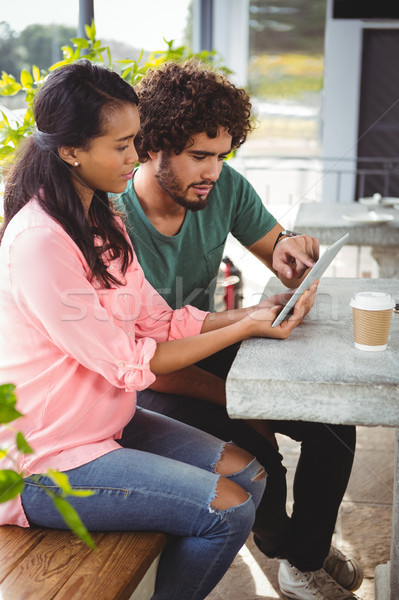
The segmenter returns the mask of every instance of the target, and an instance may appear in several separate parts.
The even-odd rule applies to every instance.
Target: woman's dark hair
[[[146,162],[149,151],[157,152],[161,150],[180,154],[188,144],[194,135],[205,132],[211,138],[216,137],[220,127],[227,129],[232,138],[232,149],[237,149],[244,143],[248,133],[253,129],[250,98],[244,89],[236,87],[221,73],[192,58],[184,63],[167,62],[158,69],[150,69],[136,88],[139,99],[140,130],[135,142],[140,162]]]
[[[83,206],[72,181],[70,165],[61,159],[57,151],[60,146],[86,148],[92,139],[105,134],[107,121],[113,110],[127,104],[138,104],[138,98],[133,88],[116,73],[85,60],[81,60],[53,71],[48,77],[35,98],[34,111],[36,130],[20,147],[16,162],[7,174],[4,198],[4,219],[0,233],[0,241],[10,220],[32,197],[36,197],[45,212],[55,219],[73,239],[85,256],[92,273],[105,287],[121,283],[108,272],[101,256],[108,249],[112,258],[121,257],[123,275],[132,259],[132,250],[115,217],[115,213],[105,191],[96,190],[90,208],[91,226],[85,216]],[[101,246],[94,246],[94,234],[104,241]]]

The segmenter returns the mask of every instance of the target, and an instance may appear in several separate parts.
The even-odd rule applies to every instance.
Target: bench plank
[[[0,591],[3,597],[18,598],[18,600],[32,599],[39,600],[49,600],[59,591],[76,569],[85,555],[92,551],[69,531],[57,530],[47,530],[36,545],[31,548],[29,552],[25,552],[15,564],[13,569],[0,584]]]
[[[110,532],[92,533],[98,551],[92,551],[70,531],[35,528],[26,529],[10,526],[2,526],[0,530],[0,597],[8,597],[22,600],[85,600],[89,597],[98,597],[102,600],[128,600],[152,563],[162,550],[166,542],[166,536],[158,532]]]
[[[158,532],[114,532],[105,534],[97,544],[98,550],[87,555],[53,600],[85,600],[89,597],[98,598],[102,600],[128,600],[153,562],[162,550],[166,542],[166,536]],[[93,577],[94,572],[97,576]]]
[[[33,529],[25,529],[14,526],[5,525],[0,528],[0,582],[3,581],[25,554],[27,554],[34,546],[38,544],[40,540],[45,534],[45,530]]]

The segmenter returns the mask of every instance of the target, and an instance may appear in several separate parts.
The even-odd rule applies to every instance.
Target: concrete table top
[[[227,378],[227,409],[230,417],[237,418],[297,420],[374,426],[379,425],[399,427],[399,314],[393,313],[388,348],[382,352],[366,352],[355,349],[353,341],[352,310],[348,302],[357,291],[388,291],[399,303],[399,280],[389,279],[322,278],[319,285],[315,306],[302,324],[294,330],[287,340],[278,340],[255,338],[243,342]],[[265,290],[265,297],[284,289],[278,278],[272,278]]]
[[[358,203],[302,203],[299,207],[295,223],[295,230],[318,238],[321,244],[329,245],[349,231],[350,236],[347,243],[351,245],[366,246],[399,247],[399,209],[380,207],[374,209],[378,214],[394,216],[394,220],[383,224],[366,224],[360,225],[344,220],[343,215],[355,216],[362,215],[368,212],[367,207]]]

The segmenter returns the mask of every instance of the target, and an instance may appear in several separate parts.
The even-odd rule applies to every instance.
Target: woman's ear
[[[66,162],[72,166],[79,166],[79,163],[77,159],[76,153],[76,149],[72,147],[65,146],[61,146],[59,147],[58,148],[58,153],[61,159]]]

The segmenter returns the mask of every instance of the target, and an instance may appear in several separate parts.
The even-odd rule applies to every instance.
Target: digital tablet
[[[324,272],[334,259],[349,237],[349,233],[347,233],[334,243],[328,247],[309,272],[275,320],[272,325],[272,328],[280,324],[284,319],[288,317],[295,304],[303,292],[307,290],[316,280],[320,279]]]

